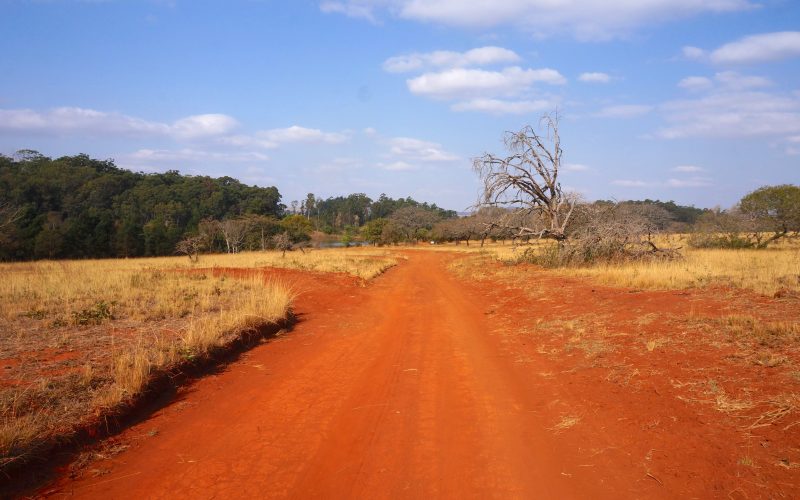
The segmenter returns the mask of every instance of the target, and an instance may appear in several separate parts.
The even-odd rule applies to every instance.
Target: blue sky
[[[471,170],[471,159],[485,152],[503,153],[502,133],[537,123],[542,113],[559,110],[565,163],[562,182],[588,199],[668,199],[704,207],[733,205],[746,192],[765,184],[800,183],[800,2],[785,0],[497,0],[490,2],[463,0],[132,1],[0,0],[0,152],[9,155],[25,147],[52,156],[86,153],[97,158],[114,158],[119,166],[148,172],[176,169],[184,173],[236,177],[249,184],[277,185],[287,203],[310,192],[325,197],[356,192],[409,196],[461,211],[476,201],[480,183]]]

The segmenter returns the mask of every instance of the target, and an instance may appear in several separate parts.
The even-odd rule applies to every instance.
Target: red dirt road
[[[592,384],[574,388],[571,381],[538,376],[559,366],[542,357],[543,366],[519,358],[536,355],[526,340],[501,334],[489,321],[494,311],[488,292],[471,282],[464,282],[445,269],[452,256],[429,252],[409,252],[406,260],[364,288],[345,276],[287,273],[302,291],[295,308],[301,319],[292,332],[256,348],[218,375],[199,380],[167,407],[114,439],[131,447],[127,451],[89,465],[78,480],[64,478],[47,488],[45,495],[99,498],[630,498],[712,497],[728,495],[735,488],[721,489],[713,480],[713,465],[682,464],[680,455],[674,462],[690,471],[686,477],[669,478],[647,470],[652,455],[669,454],[663,449],[647,450],[640,437],[652,434],[646,427],[625,427],[624,407],[646,415],[651,396],[625,401],[616,386],[601,393],[610,401],[590,415],[579,407],[592,392]],[[556,425],[572,406],[585,417],[575,429]],[[684,403],[668,398],[672,413],[689,422]],[[703,423],[695,424],[696,444],[682,443],[689,449],[703,449]],[[632,428],[637,435],[620,436]],[[622,408],[613,407],[617,397]]]

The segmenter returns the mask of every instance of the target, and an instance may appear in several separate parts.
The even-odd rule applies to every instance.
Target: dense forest
[[[241,241],[233,246],[234,250],[264,248],[276,233],[288,231],[294,240],[302,240],[310,230],[355,235],[370,221],[387,218],[400,209],[411,207],[433,214],[437,220],[455,217],[457,213],[408,198],[395,199],[382,195],[374,201],[362,193],[321,199],[311,193],[302,202],[291,202],[288,209],[281,201],[281,195],[276,187],[248,186],[230,177],[185,176],[173,171],[152,174],[136,173],[117,167],[112,160],[97,160],[83,154],[52,159],[30,150],[19,151],[13,158],[0,155],[0,215],[6,214],[0,222],[0,260],[24,260],[50,258],[126,257],[172,255],[183,238],[207,231],[209,227],[224,228],[224,222],[232,222],[227,226],[247,229]],[[231,250],[230,234],[220,231],[208,238],[207,250]],[[299,223],[300,216],[307,220],[306,224]]]

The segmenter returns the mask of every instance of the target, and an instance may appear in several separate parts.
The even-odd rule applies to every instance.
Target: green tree
[[[756,222],[756,231],[768,231],[774,233],[765,240],[758,239],[757,247],[764,248],[770,243],[783,237],[792,232],[800,232],[800,187],[788,184],[773,186],[764,186],[744,196],[739,203],[739,210],[745,216]]]
[[[310,240],[310,234],[313,228],[311,222],[303,216],[299,214],[294,214],[288,216],[281,220],[280,225],[287,234],[292,243],[298,243]]]
[[[376,245],[382,242],[382,235],[385,227],[389,221],[385,218],[377,218],[366,223],[361,230],[364,240],[371,244]]]

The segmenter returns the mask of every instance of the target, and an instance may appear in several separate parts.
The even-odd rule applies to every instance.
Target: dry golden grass
[[[608,285],[647,289],[674,289],[720,285],[751,290],[761,294],[772,295],[781,290],[800,292],[800,250],[792,247],[780,247],[775,249],[759,250],[685,249],[682,260],[666,261],[650,261],[603,265],[587,268],[565,269],[553,271],[563,275],[589,277],[594,281]]]
[[[751,290],[764,295],[772,295],[779,291],[800,292],[800,241],[796,239],[786,240],[766,250],[696,249],[688,247],[685,235],[670,235],[662,238],[658,244],[671,247],[681,247],[682,259],[670,261],[662,260],[643,261],[618,264],[601,264],[589,267],[553,269],[545,271],[565,276],[587,277],[600,284],[645,289],[678,289],[720,285]],[[478,245],[439,245],[435,249],[465,252],[481,252],[506,262],[513,262],[519,259],[525,251],[553,243],[545,242],[535,242],[529,245],[487,244],[482,248]]]
[[[178,259],[138,259],[0,264],[0,360],[4,365],[0,387],[0,470],[24,458],[38,447],[58,436],[67,435],[89,416],[111,411],[138,396],[156,373],[168,370],[179,363],[203,356],[251,331],[286,318],[295,293],[281,282],[267,282],[256,276],[238,279],[199,270],[189,272],[168,269]]]
[[[397,264],[397,259],[386,249],[366,247],[354,248],[307,249],[303,253],[299,251],[289,252],[284,256],[279,252],[275,251],[263,252],[244,252],[237,254],[225,254],[203,255],[194,267],[224,267],[247,268],[272,267],[304,270],[322,272],[337,272],[346,273],[367,280],[379,275],[389,268]],[[192,267],[187,258],[170,258],[163,260],[173,267]]]

